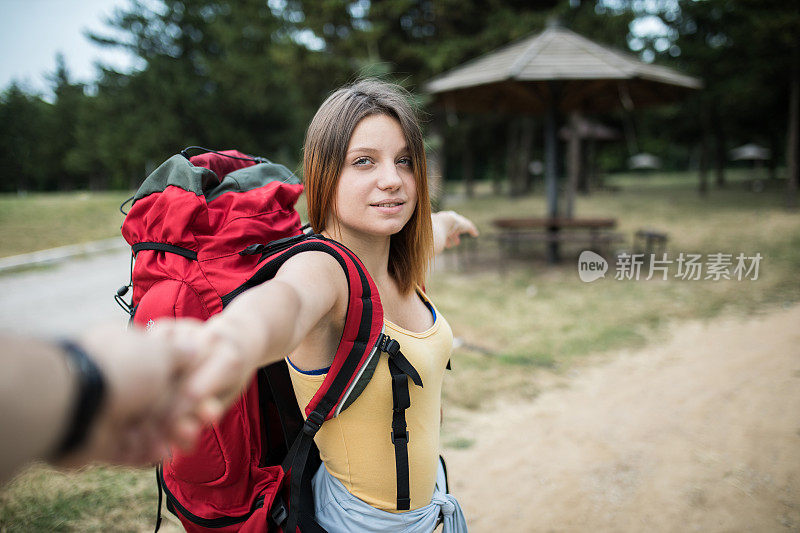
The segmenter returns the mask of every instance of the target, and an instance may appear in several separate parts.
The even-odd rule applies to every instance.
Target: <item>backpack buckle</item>
[[[290,247],[296,243],[300,242],[308,237],[305,233],[300,233],[300,234],[275,240],[266,244],[262,251],[264,254],[276,252]]]
[[[284,505],[283,501],[276,502],[271,511],[270,514],[273,520],[277,525],[282,526],[288,518],[288,512],[285,505]]]
[[[253,255],[260,254],[266,246],[265,244],[251,244],[243,250],[239,252],[239,255],[245,256],[246,255]]]
[[[380,347],[381,351],[385,352],[391,356],[396,356],[400,349],[401,348],[399,342],[384,334],[383,335],[380,342]]]
[[[401,434],[392,429],[391,434],[391,440],[394,445],[403,444],[407,444],[409,441],[409,434],[407,430],[403,430]]]
[[[242,256],[249,255],[254,255],[261,254],[263,260],[263,257],[286,249],[308,237],[307,233],[302,233],[300,234],[275,240],[265,244],[261,243],[252,244],[248,246],[243,250],[237,253]]]
[[[303,428],[303,432],[308,435],[313,437],[317,433],[321,426],[324,421],[322,414],[317,411],[313,411],[308,417],[305,422]]]

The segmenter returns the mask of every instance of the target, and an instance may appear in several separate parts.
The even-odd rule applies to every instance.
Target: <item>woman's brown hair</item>
[[[391,236],[388,270],[396,281],[402,293],[406,294],[416,285],[424,285],[425,277],[433,252],[433,236],[431,224],[431,210],[428,190],[426,161],[422,133],[408,94],[402,87],[375,79],[363,79],[353,84],[340,88],[328,97],[318,110],[307,129],[304,147],[303,170],[310,224],[316,233],[323,231],[330,214],[335,215],[335,196],[350,139],[357,124],[365,117],[380,114],[394,118],[399,122],[410,154],[417,192],[417,203],[410,219],[400,232]]]

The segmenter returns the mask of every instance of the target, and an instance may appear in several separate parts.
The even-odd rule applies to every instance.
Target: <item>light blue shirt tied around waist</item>
[[[395,532],[400,533],[429,533],[433,531],[441,514],[443,518],[443,526],[442,533],[467,533],[467,528],[465,518],[458,502],[453,496],[445,492],[446,483],[444,471],[440,461],[437,475],[437,479],[431,503],[418,509],[399,513],[393,513],[373,507],[350,493],[341,482],[332,476],[322,463],[312,480],[316,519],[319,524],[330,533],[352,533],[356,532],[375,533]]]

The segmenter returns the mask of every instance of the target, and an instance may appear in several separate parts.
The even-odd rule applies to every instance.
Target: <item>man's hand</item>
[[[434,239],[434,254],[440,254],[444,249],[459,245],[461,235],[466,234],[476,237],[480,234],[475,225],[467,218],[453,211],[443,211],[432,214],[432,220]]]
[[[177,391],[191,360],[190,354],[180,350],[174,343],[165,342],[162,335],[149,335],[137,330],[122,331],[119,326],[94,328],[80,339],[80,344],[99,367],[105,379],[105,399],[85,443],[80,449],[59,461],[59,466],[75,466],[93,461],[109,462],[117,464],[141,465],[156,462],[168,453],[168,444],[192,445],[200,430],[193,427],[188,431],[175,423],[188,413],[189,407],[183,404],[176,410]]]

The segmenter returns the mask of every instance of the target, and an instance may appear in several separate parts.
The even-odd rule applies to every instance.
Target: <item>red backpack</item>
[[[294,204],[304,188],[287,168],[234,151],[212,152],[189,158],[187,149],[164,162],[141,184],[121,229],[135,259],[129,286],[119,289],[116,299],[130,313],[132,323],[148,328],[160,317],[193,317],[204,320],[223,309],[237,295],[272,278],[283,263],[297,253],[314,250],[328,253],[338,261],[347,277],[350,295],[343,335],[324,382],[301,416],[284,360],[259,369],[244,392],[217,424],[203,431],[197,448],[190,453],[176,452],[157,469],[159,492],[158,530],[163,488],[168,509],[178,516],[187,531],[253,532],[276,531],[325,531],[315,522],[310,480],[321,461],[312,439],[323,423],[353,403],[372,376],[383,351],[388,354],[395,403],[391,435],[396,449],[399,510],[409,506],[407,441],[404,410],[409,406],[408,377],[422,387],[419,375],[402,354],[398,343],[383,333],[383,312],[377,289],[361,261],[344,246],[323,236],[303,233]],[[130,285],[134,289],[130,305],[122,299]]]

